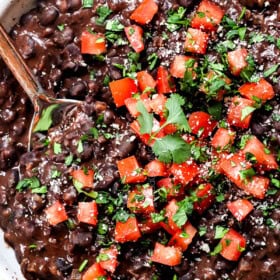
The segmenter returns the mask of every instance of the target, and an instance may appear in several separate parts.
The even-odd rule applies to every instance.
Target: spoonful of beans
[[[52,123],[52,116],[55,115],[56,111],[59,111],[57,115],[61,112],[70,114],[82,105],[83,101],[68,99],[57,99],[47,95],[38,81],[28,67],[11,40],[2,25],[0,23],[0,55],[32,102],[34,108],[34,112],[30,126],[28,136],[28,151],[30,151],[32,143],[32,133],[40,131],[48,130]]]

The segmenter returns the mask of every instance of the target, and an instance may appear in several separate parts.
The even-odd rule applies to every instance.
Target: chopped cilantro
[[[70,166],[72,164],[73,160],[73,154],[68,155],[65,159],[65,164],[66,166]]]
[[[60,24],[56,26],[58,27],[57,28],[59,31],[63,31],[65,28],[65,24]]]
[[[104,5],[105,6],[99,6],[96,11],[99,17],[97,18],[96,23],[101,25],[102,24],[104,23],[107,18],[112,12],[113,11],[109,9],[108,6]]]
[[[167,27],[170,32],[173,32],[179,29],[181,26],[186,27],[189,25],[189,19],[185,18],[186,8],[182,7],[181,5],[176,12],[176,10],[171,10],[168,14],[167,23]]]
[[[62,153],[62,147],[60,143],[55,142],[53,146],[54,155],[55,153],[57,155]]]
[[[223,244],[219,243],[218,244],[210,254],[211,256],[215,256],[219,254],[222,250],[222,245]]]
[[[278,69],[280,65],[280,64],[275,64],[277,65],[274,65],[265,71],[264,70],[263,76],[266,78],[270,76],[275,73]]]
[[[80,273],[83,272],[83,271],[87,265],[88,263],[88,259],[85,259],[81,264],[78,269],[78,270]]]
[[[155,67],[157,63],[158,59],[158,55],[155,53],[153,53],[147,57],[148,64],[149,66],[149,70],[153,70]]]
[[[153,223],[156,223],[161,222],[165,220],[164,212],[163,210],[159,213],[151,213],[151,218]]]
[[[137,119],[140,125],[140,133],[143,134],[149,134],[152,132],[153,124],[153,115],[149,113],[148,112],[142,101],[138,101],[137,104],[136,109],[137,107],[138,112],[140,112],[140,114]]]
[[[201,226],[200,225],[199,230],[198,232],[199,236],[204,236],[207,232],[207,227],[205,226]]]
[[[82,7],[85,8],[92,8],[94,3],[94,0],[83,0],[82,3]]]
[[[224,237],[225,235],[229,230],[229,229],[223,227],[218,225],[218,226],[215,227],[215,234],[214,239],[220,239]]]
[[[250,181],[255,174],[256,174],[254,169],[253,168],[249,168],[249,169],[242,170],[239,172],[241,180],[245,181],[246,183],[249,179]]]
[[[110,31],[119,32],[123,30],[124,28],[124,26],[118,21],[120,20],[108,20],[106,24],[106,25],[105,29]]]

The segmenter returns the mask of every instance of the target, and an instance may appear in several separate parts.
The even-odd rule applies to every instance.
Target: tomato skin
[[[82,184],[83,187],[92,188],[93,188],[94,175],[94,171],[90,169],[85,172],[83,169],[78,169],[80,170],[75,170],[71,172],[71,176],[73,177],[73,180],[75,180]]]
[[[132,25],[124,28],[125,32],[127,38],[130,43],[131,46],[137,54],[144,50],[143,33],[143,29],[140,27],[136,25]]]
[[[216,132],[211,141],[211,144],[215,149],[222,150],[232,145],[234,141],[236,134],[233,130],[229,129],[221,128],[219,128]]]
[[[182,253],[181,249],[177,248],[178,247],[165,246],[157,242],[155,245],[154,251],[151,257],[151,261],[170,266],[175,266],[180,264],[181,262],[182,257]]]
[[[238,127],[242,129],[246,129],[249,127],[252,116],[252,113],[248,114],[245,118],[242,118],[242,111],[248,107],[253,107],[254,105],[254,101],[236,96],[232,98],[232,101],[230,106],[228,110],[227,119],[228,123],[233,126]]]
[[[130,78],[124,78],[122,79],[110,82],[109,85],[116,107],[120,107],[124,105],[125,105],[125,100],[128,98],[132,97],[132,95],[138,92],[138,89],[136,84],[134,80]]]
[[[208,34],[198,29],[188,28],[186,38],[184,45],[185,51],[192,53],[199,54],[205,54],[207,49],[208,41],[209,37]]]
[[[142,25],[147,24],[152,20],[154,16],[158,11],[158,6],[154,0],[144,0],[134,11],[131,15],[130,18],[131,19]]]
[[[268,178],[261,176],[253,176],[253,177],[247,184],[243,184],[241,188],[247,193],[259,199],[264,199],[265,197],[266,192],[269,186],[270,181]]]
[[[127,208],[129,208],[131,212],[136,213],[148,214],[154,212],[155,210],[154,205],[154,201],[153,188],[149,186],[150,187],[142,186],[143,187],[138,186],[131,191],[129,191],[127,201]],[[141,196],[141,200],[137,202],[137,197]]]
[[[173,79],[170,75],[168,71],[165,67],[161,66],[159,66],[157,72],[157,90],[158,94],[162,94],[171,93],[176,91],[176,87]]]
[[[254,97],[256,97],[260,99],[264,102],[273,98],[274,98],[275,94],[275,92],[271,84],[268,82],[263,78],[261,78],[258,82],[254,83],[249,83],[249,82],[242,85],[238,90],[242,96],[251,100],[254,100]]]
[[[99,263],[101,267],[105,270],[109,272],[114,273],[118,265],[117,256],[119,252],[118,251],[116,247],[116,246],[113,245],[109,248],[103,248],[100,250],[100,254],[106,254],[109,258],[108,260],[104,261],[100,261]]]
[[[116,224],[115,231],[115,241],[121,243],[136,241],[141,237],[141,233],[139,229],[137,219],[134,217],[129,217],[127,221],[123,223],[118,221]]]
[[[125,99],[124,103],[128,110],[132,117],[133,116],[135,118],[139,116],[140,114],[138,110],[137,109],[137,105],[138,101],[142,101],[147,111],[150,112],[151,110],[149,103],[150,105],[150,100],[145,93],[140,96],[140,99],[133,97]]]
[[[198,165],[194,162],[190,162],[192,163],[185,163],[179,164],[173,163],[170,169],[170,173],[173,175],[175,180],[185,186],[193,180],[199,173],[199,169]]]
[[[176,184],[172,178],[163,178],[158,181],[157,182],[157,187],[159,188],[163,188],[166,190],[167,194],[167,199],[180,196],[184,194],[184,191],[182,187],[178,184]]]
[[[195,191],[196,197],[198,197],[199,201],[195,202],[193,206],[194,206],[194,208],[200,215],[214,203],[215,199],[214,190],[213,186],[209,183],[205,183],[207,184],[201,184]]]
[[[139,222],[139,228],[142,234],[148,234],[152,233],[161,228],[160,223],[153,223],[153,222],[150,216],[147,216],[144,221]]]
[[[220,253],[224,258],[230,261],[237,261],[241,255],[240,248],[245,248],[246,244],[246,239],[241,235],[239,233],[232,229],[230,229],[224,236],[221,240],[220,243],[222,245],[222,249]]]
[[[45,209],[46,217],[50,225],[55,226],[60,223],[65,221],[68,219],[68,215],[67,214],[64,206],[57,200],[49,207]]]
[[[176,78],[184,78],[185,73],[187,69],[186,66],[186,62],[191,59],[195,59],[193,57],[182,55],[176,55],[174,58],[173,62],[171,63],[170,72],[171,75]],[[195,79],[196,74],[193,70],[193,75],[192,75]],[[189,69],[187,70],[191,70],[193,69]]]
[[[264,167],[266,170],[270,170],[277,169],[278,165],[273,154],[267,154],[265,148],[264,144],[260,141],[259,141],[257,137],[253,136],[251,136],[247,141],[245,146],[243,150],[242,150],[244,154],[249,153],[254,155],[257,161],[257,163]]]
[[[211,120],[211,116],[209,114],[202,111],[197,111],[199,112],[194,112],[190,114],[189,119],[189,123],[191,130],[192,133],[198,135],[199,133],[199,137],[202,138],[207,138],[211,134],[217,123],[216,121]]]
[[[144,169],[145,169],[146,172],[148,177],[163,177],[168,175],[167,166],[162,162],[156,159],[154,160],[153,160],[146,165]]]
[[[90,202],[79,202],[78,206],[78,210],[77,217],[79,222],[81,222],[89,224],[94,226],[97,224],[98,220],[97,215],[98,217],[98,210],[97,203],[94,201]]]
[[[99,280],[97,279],[103,276],[106,276],[106,273],[99,263],[95,263],[90,267],[88,268],[82,277],[82,280]]]
[[[191,26],[194,28],[207,30],[211,31],[215,31],[220,23],[224,15],[224,11],[217,5],[212,2],[207,0],[203,0],[200,4],[197,10],[197,12],[191,22]],[[203,16],[200,15],[203,14]]]
[[[141,91],[146,93],[149,94],[150,92],[149,88],[150,89],[155,89],[156,85],[156,82],[152,76],[146,71],[141,71],[137,73],[137,76],[138,86]]]
[[[246,218],[246,217],[254,208],[251,202],[246,199],[240,199],[230,202],[227,203],[227,207],[234,217],[240,222]]]
[[[84,54],[99,55],[106,52],[106,39],[104,35],[99,33],[98,34],[87,32],[89,31],[83,31],[81,37],[81,53]]]
[[[150,102],[150,106],[153,112],[161,116],[163,116],[163,112],[165,108],[165,104],[167,100],[167,97],[163,94],[157,94],[153,95],[151,100]]]
[[[187,222],[183,227],[183,229],[182,230],[175,233],[169,242],[168,245],[171,246],[179,247],[183,252],[186,251],[189,245],[192,241],[197,232],[196,228],[192,226],[190,222]],[[184,238],[184,234],[187,234],[186,238],[185,236]]]
[[[228,62],[231,73],[235,76],[239,76],[242,70],[246,68],[248,64],[248,63],[246,60],[248,53],[246,49],[244,48],[240,48],[233,51],[229,52],[228,51],[227,58]]]
[[[125,184],[136,183],[141,183],[146,181],[146,176],[144,176],[141,168],[135,156],[130,156],[130,157],[117,161],[117,165],[119,172],[121,178]]]

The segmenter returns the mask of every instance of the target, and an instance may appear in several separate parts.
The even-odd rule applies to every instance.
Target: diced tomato
[[[220,23],[224,15],[224,11],[221,8],[221,7],[212,2],[207,0],[203,0],[200,4],[194,17],[191,22],[191,26],[194,28],[207,30],[211,31],[215,31]]]
[[[132,26],[125,27],[125,33],[130,44],[136,53],[139,53],[144,50],[143,34],[143,30],[140,26],[134,25],[130,25]]]
[[[195,190],[195,194],[198,199],[198,201],[193,204],[194,208],[200,215],[214,203],[215,199],[214,190],[213,186],[209,183],[205,183],[207,184],[202,184]]]
[[[116,247],[116,246],[113,245],[109,248],[102,248],[100,251],[100,255],[106,256],[106,260],[100,260],[99,263],[102,268],[107,271],[113,273],[115,272],[116,268],[118,265],[117,256],[119,252],[118,251]]]
[[[125,105],[125,100],[128,98],[132,97],[132,95],[138,92],[138,89],[136,84],[134,80],[130,78],[124,78],[122,79],[110,82],[109,85],[111,91],[116,107],[120,107],[124,105]]]
[[[248,64],[247,60],[248,53],[246,49],[244,48],[239,48],[233,51],[229,52],[228,51],[227,58],[228,62],[231,73],[235,76],[239,76],[242,70],[246,68]]]
[[[121,243],[136,241],[141,237],[141,233],[139,229],[137,219],[134,217],[130,217],[126,222],[122,222],[118,221],[116,224],[115,233],[115,241]]]
[[[254,101],[250,100],[236,96],[235,95],[232,100],[231,104],[228,110],[227,119],[227,120],[230,125],[244,129],[246,129],[249,127],[252,116],[252,113],[247,113],[246,111],[252,107],[254,106]]]
[[[131,212],[136,213],[140,213],[147,214],[151,213],[155,211],[154,204],[154,200],[153,189],[152,187],[147,185],[142,185],[144,186],[137,186],[131,191],[129,191],[127,201],[127,208],[129,208]]]
[[[208,34],[200,30],[191,28],[188,28],[185,42],[184,47],[187,52],[198,54],[205,54],[206,52],[209,37]]]
[[[244,154],[238,153],[239,154],[234,154],[227,157],[221,160],[220,165],[222,172],[223,173],[235,184],[239,187],[242,187],[244,183],[242,179],[241,180],[241,176],[240,172],[251,168],[252,165],[247,161]]]
[[[209,114],[202,111],[197,111],[199,112],[194,112],[190,114],[189,119],[189,123],[191,130],[192,133],[202,138],[206,138],[207,137],[211,134],[217,123],[216,121],[212,120],[211,121],[211,116]]]
[[[141,183],[145,181],[147,176],[143,175],[143,171],[138,162],[135,156],[130,156],[130,157],[117,161],[118,170],[122,181],[126,184],[135,183]]]
[[[180,248],[169,246],[165,246],[157,242],[155,245],[155,248],[153,253],[151,257],[151,261],[170,266],[175,266],[180,264],[181,262],[182,256],[182,252]]]
[[[137,109],[137,105],[138,101],[142,101],[147,111],[149,112],[151,111],[150,104],[150,100],[147,95],[148,94],[142,94],[140,97],[140,98],[133,97],[129,98],[127,98],[124,102],[130,114],[134,117],[138,117],[140,114],[140,113]]]
[[[176,87],[173,79],[166,68],[160,65],[157,71],[157,92],[160,94],[164,94],[174,92],[176,91]]]
[[[251,202],[246,199],[239,199],[232,202],[228,202],[227,205],[227,207],[234,217],[240,222],[251,212],[254,208]]]
[[[106,276],[106,272],[105,271],[101,266],[99,263],[95,263],[90,267],[88,268],[82,277],[82,280],[97,280],[101,278],[102,277]]]
[[[199,169],[198,165],[194,162],[189,162],[191,163],[184,162],[186,163],[179,164],[173,163],[170,169],[170,173],[174,176],[174,179],[180,183],[185,186],[186,185],[192,181],[199,173]]]
[[[157,3],[153,0],[144,0],[134,11],[131,15],[130,18],[140,24],[147,24],[152,20],[154,16],[158,11],[158,7]]]
[[[273,98],[274,98],[275,94],[274,90],[271,84],[264,79],[262,78],[257,82],[253,83],[249,83],[249,82],[244,84],[238,89],[241,95],[244,96],[244,97],[255,101],[254,98],[255,97],[262,100],[264,102]]]
[[[233,144],[236,134],[233,130],[229,129],[221,128],[219,128],[216,132],[212,139],[211,144],[214,148],[221,151],[227,149]]]
[[[154,160],[153,160],[146,165],[144,169],[145,169],[146,172],[148,177],[160,177],[167,176],[167,174],[168,174],[166,165],[162,162],[156,159]]]
[[[106,42],[104,34],[96,33],[92,33],[87,31],[83,31],[81,37],[81,53],[84,54],[99,55],[106,52]]]
[[[186,251],[189,245],[192,241],[197,232],[196,228],[192,226],[190,222],[187,222],[183,227],[183,229],[182,230],[175,233],[169,242],[168,245],[171,246],[180,247],[183,252]]]
[[[169,124],[163,127],[163,131],[165,135],[173,134],[178,130],[175,124]],[[161,126],[165,124],[166,120],[163,116],[160,121],[160,124]]]
[[[90,202],[79,202],[78,206],[78,210],[77,217],[79,222],[81,222],[89,224],[94,226],[97,224],[98,220],[98,210],[97,203],[94,201]]]
[[[220,253],[224,258],[230,261],[237,261],[239,258],[246,245],[246,239],[241,235],[239,233],[232,229],[230,229],[224,236],[221,240],[220,243],[222,247],[222,249]]]
[[[59,201],[56,201],[49,207],[45,210],[46,216],[47,219],[50,225],[54,226],[58,224],[67,220],[68,218],[68,216],[64,207]]]
[[[167,197],[168,199],[170,198],[179,196],[183,194],[183,189],[180,184],[176,184],[172,178],[164,178],[157,181],[157,187],[159,188],[163,188],[165,189],[167,193]]]
[[[268,178],[260,176],[253,176],[249,181],[243,184],[241,188],[247,193],[259,199],[264,199],[266,192],[269,186],[270,181]]]
[[[146,71],[141,71],[137,73],[137,77],[138,85],[139,88],[142,92],[149,93],[154,90],[156,86],[156,82],[152,76]]]
[[[149,234],[154,232],[159,229],[161,228],[160,223],[153,223],[153,222],[150,216],[146,217],[145,218],[145,219],[138,223],[141,233],[145,234]]]
[[[153,95],[151,100],[150,102],[150,106],[153,112],[161,116],[163,116],[163,112],[165,108],[165,104],[167,100],[167,97],[163,94],[157,94]]]
[[[185,63],[191,59],[194,60],[194,58],[189,56],[181,55],[176,55],[171,65],[170,70],[171,75],[176,78],[184,78],[184,77],[186,70],[191,71],[192,71],[192,75],[194,79],[196,77],[196,73],[192,70],[195,70],[192,68],[188,68],[188,70]]]
[[[173,217],[176,213],[179,208],[178,204],[177,206],[177,201],[174,199],[170,201],[165,208],[165,217],[167,217],[167,223],[163,222],[160,223],[163,228],[170,234],[172,235],[176,233],[176,232],[180,230],[180,227],[174,222]]]
[[[253,136],[251,136],[247,141],[243,150],[244,154],[249,153],[255,156],[257,163],[265,167],[266,170],[270,170],[279,168],[275,158],[271,152],[267,149],[266,149],[264,145],[257,137]]]
[[[90,169],[87,170],[79,169],[80,170],[76,170],[72,171],[71,175],[75,181],[79,182],[82,186],[82,187],[93,188],[94,175],[94,171]]]
[[[212,84],[214,84],[215,81],[224,81],[225,83],[225,85],[230,85],[232,81],[226,76],[216,72],[212,70],[210,70],[203,79],[203,81],[199,88],[199,90],[207,95],[209,95],[210,98],[220,101],[224,98],[223,97],[227,92],[227,91],[224,86],[215,92],[211,92],[211,88]]]

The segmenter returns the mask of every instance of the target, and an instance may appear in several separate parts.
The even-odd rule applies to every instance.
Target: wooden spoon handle
[[[7,34],[5,30],[0,23],[0,55],[15,77],[23,89],[28,95],[35,107],[37,104],[37,97],[38,91],[41,91],[41,87],[37,82],[34,76],[19,53],[16,49],[13,43]]]

